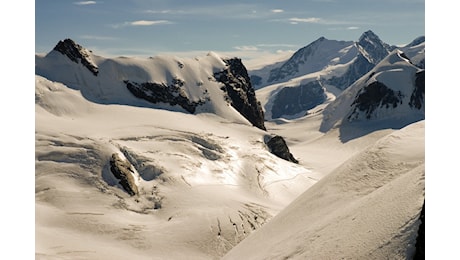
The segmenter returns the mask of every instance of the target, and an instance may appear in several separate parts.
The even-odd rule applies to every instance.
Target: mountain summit
[[[64,55],[66,55],[69,59],[78,64],[80,63],[84,65],[94,76],[98,76],[98,68],[90,58],[90,51],[84,48],[80,45],[76,43],[71,39],[66,39],[62,41],[59,41],[53,50],[57,51]]]
[[[361,35],[357,43],[360,48],[362,48],[361,52],[365,55],[369,62],[373,64],[376,64],[388,55],[395,47],[392,47],[386,43],[384,43],[373,31],[369,30]]]

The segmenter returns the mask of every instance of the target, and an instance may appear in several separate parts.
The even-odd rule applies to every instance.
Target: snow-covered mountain
[[[55,48],[44,57],[36,56],[36,74],[61,83],[81,91],[84,97],[93,102],[104,104],[121,104],[146,107],[159,107],[192,113],[211,113],[240,122],[248,121],[253,125],[264,130],[264,118],[262,110],[257,100],[246,70],[240,59],[234,58],[222,58],[213,52],[204,57],[192,59],[182,59],[170,56],[160,56],[149,58],[105,58],[94,54],[70,39],[58,42]],[[224,103],[230,106],[220,106],[215,103]]]
[[[261,78],[254,84],[257,89],[277,83],[284,82],[311,73],[327,70],[327,74],[323,75],[328,82],[340,89],[344,89],[367,72],[393,50],[396,46],[391,46],[383,42],[376,34],[369,30],[363,33],[357,42],[347,41],[330,40],[322,37],[295,52],[288,60],[274,68],[273,65],[256,70],[250,71],[251,78]]]
[[[339,70],[321,70],[254,91],[243,61],[237,58],[222,57],[212,52],[203,57],[185,58],[163,55],[147,58],[122,57],[102,58],[67,38],[46,55],[36,55],[35,98],[35,259],[254,259],[279,259],[285,257],[294,259],[377,258],[410,258],[414,251],[418,233],[424,195],[424,71],[407,58],[424,56],[424,41],[405,46],[410,55],[394,50],[369,72],[344,91],[327,84],[323,79]],[[283,101],[289,111],[301,111],[292,119],[264,120],[263,107],[270,118],[273,112],[283,114]],[[327,68],[348,68],[339,64],[326,63]],[[302,98],[315,98],[314,103],[304,104]],[[324,67],[321,58],[316,67]]]
[[[292,57],[280,66],[273,68],[273,66],[251,71],[251,79],[258,79],[259,86],[256,86],[258,98],[262,103],[265,113],[265,118],[269,120],[279,118],[295,118],[303,116],[311,109],[335,99],[341,92],[367,73],[396,48],[385,43],[375,34],[371,31],[365,31],[357,42],[351,42],[328,40],[323,37],[296,52]],[[406,55],[417,67],[424,68],[424,37],[419,37],[409,44],[398,49],[408,53]]]
[[[424,119],[425,115],[425,71],[412,64],[408,57],[401,50],[395,50],[378,64],[367,74],[362,77],[342,93],[324,109],[323,114],[324,115],[321,130],[326,132],[333,127],[347,122],[351,122],[363,120],[370,120],[379,121],[384,120],[395,122],[401,126]]]

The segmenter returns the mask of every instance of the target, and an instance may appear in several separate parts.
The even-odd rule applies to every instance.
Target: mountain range
[[[391,46],[385,43],[372,31],[365,31],[357,42],[329,40],[322,37],[294,53],[289,59],[275,67],[269,66],[249,72],[251,79],[259,84],[254,84],[259,91],[259,95],[265,105],[264,109],[267,120],[278,118],[294,118],[305,115],[309,110],[325,102],[330,98],[334,98],[371,70],[393,51],[397,49],[402,51],[414,66],[424,70],[424,56],[425,41],[423,36],[402,47]]]
[[[424,115],[425,111],[424,36],[402,47],[391,46],[383,42],[371,31],[366,31],[357,42],[329,40],[322,37],[299,50],[288,60],[254,71],[247,70],[243,60],[211,52],[202,57],[187,58],[165,55],[144,58],[132,57],[106,58],[95,54],[71,39],[60,40],[48,54],[35,56],[35,164],[36,258],[135,259],[339,259],[386,258],[409,259],[425,250],[415,244],[425,238],[418,235],[424,201]]]

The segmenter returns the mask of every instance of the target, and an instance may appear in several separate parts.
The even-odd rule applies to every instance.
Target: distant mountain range
[[[372,31],[365,31],[357,42],[329,40],[322,37],[297,51],[286,61],[278,65],[270,65],[264,68],[248,72],[252,80],[264,107],[266,119],[270,120],[281,117],[288,118],[294,118],[303,116],[311,109],[328,101],[328,96],[335,99],[342,92],[370,71],[385,58],[396,49],[401,50],[409,61],[416,67],[423,70],[425,61],[425,40],[423,36],[402,47],[392,46],[384,42]]]

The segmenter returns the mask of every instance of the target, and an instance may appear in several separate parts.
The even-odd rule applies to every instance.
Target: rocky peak
[[[364,41],[380,41],[379,37],[371,30],[367,30],[369,31],[365,31],[360,37],[358,42],[360,43]]]
[[[57,51],[66,56],[75,63],[84,65],[95,77],[98,73],[98,68],[92,61],[89,55],[90,51],[84,48],[70,39],[66,39],[62,41],[59,41],[53,50]]]
[[[264,115],[261,104],[257,101],[254,88],[253,88],[247,71],[240,58],[224,59],[224,61],[228,66],[227,68],[220,72],[213,74],[217,81],[222,83],[225,85],[221,88],[227,95],[228,102],[238,111],[251,123],[255,126],[263,130],[266,130],[264,123]]]
[[[357,43],[359,47],[360,47],[364,50],[364,54],[371,64],[376,64],[388,55],[394,48],[383,42],[375,33],[369,30],[362,34]]]

